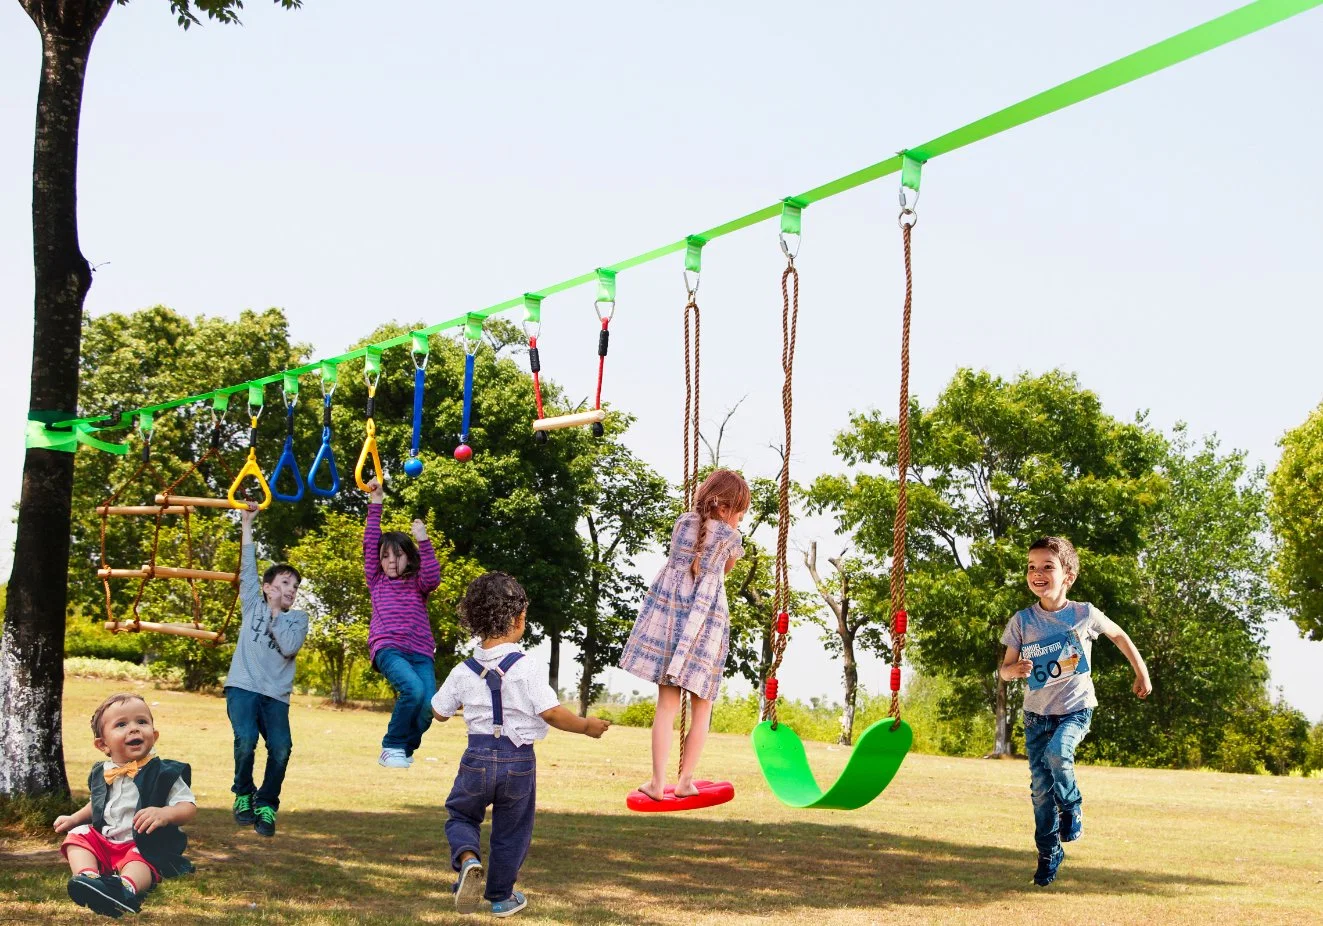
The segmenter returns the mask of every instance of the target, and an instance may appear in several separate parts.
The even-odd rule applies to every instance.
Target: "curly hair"
[[[93,713],[91,719],[91,727],[94,734],[99,739],[102,734],[101,727],[104,713],[111,707],[116,704],[134,700],[146,702],[142,695],[134,693],[120,692],[109,696],[100,703]],[[151,715],[150,706],[147,713]]]
[[[469,584],[458,606],[459,625],[474,636],[485,639],[503,637],[513,631],[521,614],[526,611],[528,604],[528,594],[513,577],[505,573],[493,571],[480,576]]]

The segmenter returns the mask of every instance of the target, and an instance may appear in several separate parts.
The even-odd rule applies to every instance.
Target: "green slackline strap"
[[[708,239],[699,235],[689,235],[685,241],[685,272],[701,273],[701,263],[702,249]]]
[[[616,281],[617,271],[598,267],[596,271],[597,279],[597,293],[594,302],[601,303],[614,303],[616,299]]]
[[[918,164],[1052,113],[1204,53],[1323,4],[1323,0],[1256,0],[1246,5],[1089,72],[906,151],[792,197],[800,208],[902,170],[902,185],[918,192]],[[780,202],[683,239],[601,268],[617,273],[684,250],[686,271],[696,273],[701,270],[701,249],[707,242],[785,213],[785,202]],[[429,335],[462,326],[469,342],[481,338],[481,319],[525,304],[518,296],[414,332]],[[297,375],[335,364],[411,343],[410,333],[253,381],[257,386],[280,381],[282,373]],[[177,399],[124,413],[109,428],[128,426],[138,411],[162,411],[210,399],[218,412],[223,412],[229,393],[244,388],[237,386]],[[535,291],[540,299],[599,279],[591,271]],[[65,427],[102,420],[95,416],[51,422]],[[913,164],[909,171],[913,184],[906,182],[904,170],[907,157]]]

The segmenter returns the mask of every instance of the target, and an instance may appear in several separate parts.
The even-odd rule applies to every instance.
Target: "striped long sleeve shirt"
[[[385,576],[380,563],[380,549],[382,504],[369,504],[364,535],[364,568],[372,604],[372,616],[369,631],[370,658],[374,660],[380,649],[394,648],[432,658],[436,648],[430,625],[426,604],[427,598],[440,584],[440,567],[430,540],[419,542],[420,568],[416,574],[394,579]]]

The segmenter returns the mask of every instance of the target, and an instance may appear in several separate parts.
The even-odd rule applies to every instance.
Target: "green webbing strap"
[[[781,235],[801,235],[802,210],[809,204],[802,199],[795,197],[787,197],[782,201],[781,222]]]
[[[299,389],[299,378],[297,374],[285,373],[282,376],[282,392],[287,396],[292,396],[297,397]]]
[[[922,168],[924,161],[916,159],[910,152],[902,151],[900,155],[902,160],[901,173],[901,186],[919,193]]]
[[[364,374],[366,378],[370,379],[374,377],[379,377],[381,369],[381,349],[370,346],[364,356]]]
[[[540,325],[541,319],[541,304],[544,296],[533,293],[526,293],[522,296],[524,312],[524,323],[531,325]],[[472,339],[473,335],[466,330],[466,337]],[[481,331],[477,337],[481,338]]]
[[[597,279],[597,293],[594,301],[598,303],[614,303],[616,299],[616,271],[598,267],[596,271]]]
[[[254,383],[250,383],[248,387],[248,404],[250,409],[255,408],[259,410],[259,414],[264,405],[264,386]]]
[[[702,249],[708,239],[699,235],[689,235],[685,241],[685,272],[701,273],[701,265]]]
[[[1258,0],[1082,75],[923,144],[905,150],[916,165],[1075,104],[1228,43],[1323,4],[1323,0]],[[685,250],[685,269],[693,274],[701,271],[701,248],[707,242],[785,213],[784,203],[776,203],[679,241],[672,242],[602,268],[618,272]],[[792,197],[801,208],[903,169],[906,155],[899,154]],[[428,335],[464,325],[466,338],[473,341],[473,318],[478,318],[478,339],[481,335],[481,319],[522,305],[518,297],[432,325],[421,332]],[[288,371],[296,375],[361,356],[410,343],[411,335],[407,334]],[[537,290],[540,298],[592,282],[597,273],[589,272]],[[214,391],[157,404],[141,410],[160,411],[211,399],[219,402],[222,392]],[[63,418],[50,424],[67,427],[99,418]],[[281,373],[253,381],[260,384],[280,381]],[[125,412],[117,427],[128,426],[133,412]],[[226,387],[229,392],[243,387]]]
[[[411,335],[411,353],[415,355],[427,356],[430,351],[430,340],[427,334],[419,332],[413,332]]]
[[[212,401],[212,410],[219,416],[223,417],[228,409],[230,397],[230,393],[219,391],[213,394]]]
[[[467,342],[466,351],[471,354],[475,352],[483,337],[484,331],[483,327],[484,317],[476,313],[471,313],[465,317],[465,338]]]
[[[334,360],[320,362],[320,374],[324,388],[328,383],[333,388],[337,381],[338,377],[338,362]]]

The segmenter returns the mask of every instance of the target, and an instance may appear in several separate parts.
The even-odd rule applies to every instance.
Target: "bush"
[[[627,706],[620,714],[618,721],[621,725],[635,727],[651,727],[655,716],[655,704],[648,700],[641,700]]]
[[[102,660],[116,660],[131,663],[144,663],[149,646],[149,633],[123,633],[113,634],[103,629],[99,623],[95,623],[73,616],[67,623],[65,637],[65,657],[85,657]]]
[[[154,676],[149,667],[113,659],[101,659],[86,657],[71,657],[64,660],[64,672],[66,677],[77,677],[131,681],[150,681]]]
[[[1323,769],[1323,720],[1311,727],[1305,761],[1302,769],[1306,775]]]
[[[1227,730],[1213,760],[1213,767],[1219,771],[1234,773],[1255,774],[1266,774],[1266,769],[1259,759],[1259,747],[1251,737],[1233,730]]]

